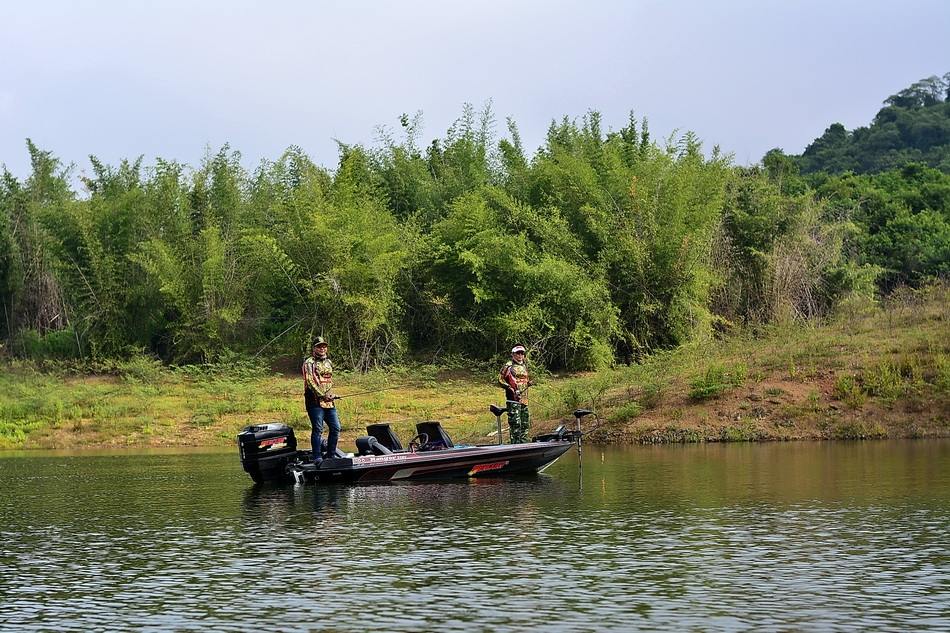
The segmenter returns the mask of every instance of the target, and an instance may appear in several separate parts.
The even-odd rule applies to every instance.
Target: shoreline
[[[742,331],[652,355],[639,364],[580,374],[548,375],[541,371],[529,397],[533,435],[573,421],[571,410],[589,407],[599,414],[584,427],[601,426],[588,438],[591,443],[612,444],[950,437],[950,288],[939,286],[927,292],[882,305],[855,306],[824,323],[786,324],[760,328],[754,335]],[[301,446],[310,442],[299,376],[224,366],[169,368],[142,357],[113,363],[111,374],[49,372],[33,362],[0,359],[0,449],[216,448],[233,445],[238,431],[246,425],[275,421],[291,425]],[[389,422],[401,439],[413,436],[415,421],[438,419],[457,443],[490,443],[496,423],[487,406],[502,401],[492,368],[454,369],[418,365],[362,374],[340,372],[337,393],[364,395],[340,401],[341,443],[348,447],[370,422]]]
[[[0,449],[0,459],[28,458],[33,456],[54,457],[88,457],[190,455],[236,455],[236,446],[219,445],[205,446],[139,446],[120,446],[101,448],[82,447],[76,448],[46,448],[40,447]],[[741,445],[797,445],[817,443],[912,442],[949,441],[949,434],[940,435],[909,437],[827,438],[803,438],[744,440],[712,440],[669,442],[605,442],[589,441],[582,444],[586,448],[641,448],[646,449],[677,446],[682,447]]]

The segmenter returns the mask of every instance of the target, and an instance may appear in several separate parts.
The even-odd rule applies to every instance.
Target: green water
[[[242,471],[235,453],[117,454],[0,453],[0,630],[253,630],[521,631],[528,627],[554,631],[633,630],[947,630],[950,626],[950,440],[607,448],[585,447],[581,470],[573,451],[538,477],[514,480],[474,480],[455,483],[316,487],[254,487]]]

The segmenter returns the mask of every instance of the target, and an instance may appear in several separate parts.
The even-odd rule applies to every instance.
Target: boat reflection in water
[[[406,512],[439,517],[452,507],[463,513],[472,507],[527,510],[536,507],[538,497],[553,499],[562,497],[575,489],[570,483],[555,477],[529,473],[501,478],[476,478],[437,480],[412,480],[379,485],[331,484],[292,486],[271,482],[250,485],[243,493],[242,512],[249,526],[258,531],[266,524],[281,532],[291,525],[312,526],[313,516],[319,516],[323,527],[341,526],[358,520],[381,527],[375,517],[383,510],[399,515]]]

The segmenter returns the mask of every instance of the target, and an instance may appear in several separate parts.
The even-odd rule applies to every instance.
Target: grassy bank
[[[671,442],[948,436],[950,429],[950,294],[944,285],[923,291],[899,293],[880,306],[854,306],[826,324],[777,326],[755,333],[743,332],[653,356],[644,364],[588,374],[543,377],[531,393],[534,429],[551,428],[578,406],[593,407],[600,415],[593,440],[613,442]],[[143,358],[96,368],[102,373],[55,370],[19,361],[5,360],[0,377],[0,448],[227,445],[244,424],[282,420],[305,438],[310,427],[303,412],[300,377],[263,371],[242,363],[172,369]],[[403,387],[342,400],[339,405],[346,446],[372,421],[389,421],[407,439],[417,420],[440,419],[457,441],[488,441],[495,422],[486,405],[503,400],[491,370],[451,370],[422,366],[417,368],[339,376],[337,391],[343,395],[398,385]]]
[[[598,407],[609,421],[598,437],[604,441],[652,443],[656,442],[933,437],[950,435],[950,293],[942,286],[919,292],[899,293],[877,308],[853,306],[828,323],[812,326],[773,326],[754,337],[740,334],[718,342],[681,349],[630,370],[623,383],[612,383]]]

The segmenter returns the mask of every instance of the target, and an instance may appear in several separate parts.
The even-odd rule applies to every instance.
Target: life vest
[[[499,375],[499,382],[506,390],[507,397],[513,400],[512,386],[509,381],[509,377],[514,380],[518,390],[521,392],[520,402],[527,404],[526,390],[529,380],[529,375],[526,363],[517,363],[510,359],[503,367]]]

